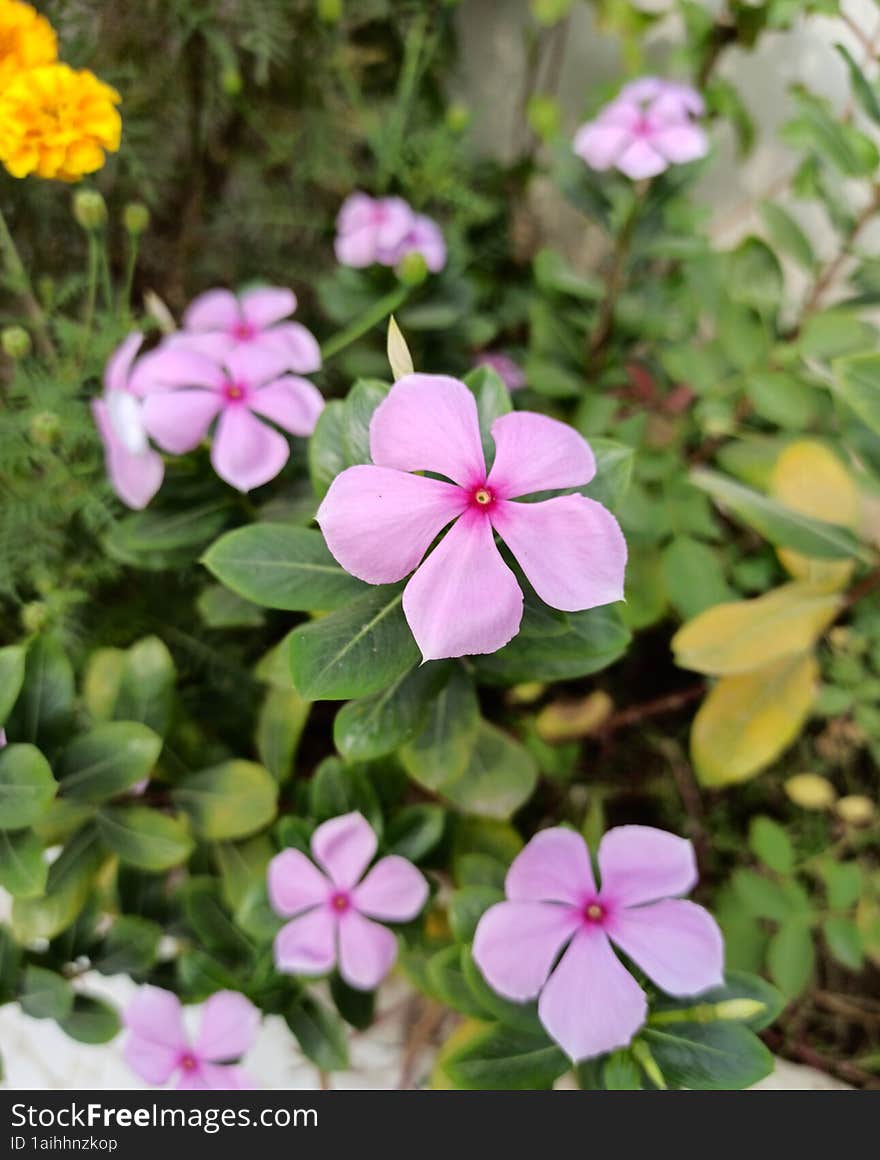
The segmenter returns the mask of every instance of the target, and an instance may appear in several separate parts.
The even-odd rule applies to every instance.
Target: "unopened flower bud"
[[[127,232],[134,236],[139,236],[148,229],[150,222],[150,214],[148,208],[143,204],[136,201],[125,206],[123,213],[123,223]]]
[[[11,326],[3,329],[0,339],[4,353],[11,359],[19,360],[27,357],[32,347],[30,334],[22,326]]]
[[[48,608],[45,603],[38,601],[27,603],[22,609],[21,615],[22,625],[27,633],[36,633],[45,628],[49,618]]]
[[[512,687],[507,694],[507,700],[514,704],[530,704],[538,700],[544,694],[546,686],[542,683],[538,682],[525,682]]]
[[[446,115],[446,124],[452,131],[458,133],[462,132],[468,128],[472,119],[472,114],[470,108],[462,102],[454,102],[447,108]]]
[[[95,190],[80,190],[73,197],[73,215],[78,224],[88,232],[94,232],[103,228],[107,220],[107,207],[103,196]]]
[[[327,24],[335,24],[339,22],[343,15],[343,4],[342,0],[318,0],[317,10],[319,20]]]
[[[811,773],[802,773],[789,778],[785,783],[784,787],[787,795],[792,802],[804,809],[815,810],[822,810],[830,808],[834,804],[836,797],[836,792],[832,784],[825,778],[819,775]]]
[[[236,66],[232,65],[223,69],[220,80],[222,91],[229,96],[236,96],[240,94],[243,87],[242,75]]]
[[[766,1010],[766,1004],[758,1000],[746,998],[739,998],[722,1001],[714,1005],[715,1018],[719,1020],[742,1021],[754,1018]]]
[[[402,258],[396,269],[397,277],[404,285],[414,287],[419,285],[427,278],[428,269],[423,255],[416,251],[411,251]]]
[[[30,436],[33,442],[41,446],[49,447],[55,443],[59,436],[61,428],[59,416],[55,413],[50,411],[42,411],[37,413],[32,417],[30,425]]]
[[[858,826],[870,824],[874,819],[876,812],[876,808],[873,802],[865,795],[848,795],[839,799],[836,806],[836,812],[841,819],[848,824]]]

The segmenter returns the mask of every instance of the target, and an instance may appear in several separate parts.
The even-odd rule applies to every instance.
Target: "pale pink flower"
[[[474,960],[492,988],[507,998],[521,1003],[539,997],[538,1016],[549,1034],[575,1062],[625,1046],[647,1019],[646,995],[612,949],[612,942],[664,992],[674,996],[693,996],[723,982],[723,940],[716,922],[704,908],[675,896],[690,892],[698,878],[691,842],[652,827],[632,825],[612,829],[601,839],[597,859],[602,884],[597,888],[587,844],[577,832],[560,827],[540,831],[512,862],[505,883],[507,900],[490,907],[478,922],[473,945]]]
[[[365,874],[377,850],[377,837],[361,813],[354,812],[326,821],[315,830],[311,840],[312,860],[295,848],[286,849],[270,862],[268,876],[269,899],[276,913],[291,920],[277,934],[274,949],[276,965],[281,972],[310,976],[323,975],[336,966],[345,982],[356,989],[373,990],[388,973],[397,957],[397,942],[394,933],[381,923],[412,921],[423,908],[429,892],[426,880],[412,864],[398,855],[383,857]]]
[[[397,197],[373,198],[362,192],[355,192],[344,201],[337,218],[336,256],[343,265],[360,268],[376,264],[395,266],[411,252],[421,253],[429,270],[437,272],[446,264],[446,246],[440,227],[429,217],[416,214],[404,199]]]
[[[150,985],[141,987],[124,1013],[123,1022],[129,1033],[123,1052],[126,1062],[147,1084],[162,1085],[175,1076],[177,1090],[246,1090],[256,1086],[249,1074],[235,1062],[252,1046],[259,1024],[259,1012],[247,998],[239,993],[226,990],[215,993],[202,1006],[199,1033],[191,1044],[184,1025],[182,1005],[175,994]]]
[[[151,366],[149,393],[144,401],[143,417],[146,430],[159,446],[174,455],[192,451],[205,438],[212,424],[217,420],[211,451],[211,462],[220,477],[243,493],[260,486],[277,476],[289,458],[289,441],[264,419],[294,435],[309,436],[325,403],[317,389],[306,379],[289,374],[279,375],[277,351],[256,345],[239,344],[220,360],[171,342],[159,349]]]
[[[386,264],[395,265],[412,252],[422,256],[429,271],[436,273],[444,268],[447,258],[447,251],[443,234],[438,224],[431,218],[425,215],[416,215],[410,230],[396,249],[388,254]]]
[[[232,353],[257,352],[266,366],[273,365],[276,375],[285,372],[309,374],[319,370],[322,364],[320,348],[313,334],[300,323],[286,320],[297,308],[297,298],[289,288],[261,286],[243,292],[237,296],[227,289],[211,289],[195,298],[184,314],[183,328],[172,337],[173,344],[197,350],[222,363]]]
[[[524,371],[514,360],[504,353],[487,351],[478,355],[474,362],[476,367],[485,366],[495,371],[502,380],[509,391],[521,390],[526,384],[526,379]]]
[[[591,168],[602,171],[615,167],[631,179],[638,180],[660,174],[671,164],[685,163],[704,156],[708,150],[708,140],[704,131],[693,119],[704,111],[700,93],[686,85],[649,76],[625,86],[617,98],[603,109],[594,120],[581,126],[574,139],[574,150]]]
[[[148,388],[150,364],[153,356],[148,354],[135,361],[143,341],[142,333],[134,332],[127,337],[108,360],[104,374],[104,396],[91,402],[92,414],[104,447],[106,469],[112,486],[119,497],[128,507],[139,510],[144,508],[160,488],[164,475],[164,464],[161,456],[149,446],[142,416],[142,396]]]
[[[554,608],[575,612],[622,599],[627,546],[615,518],[600,504],[579,494],[559,496],[539,502],[513,502],[534,493],[580,487],[593,478],[596,463],[587,442],[567,424],[539,414],[518,411],[499,417],[491,426],[496,453],[491,470],[486,469],[475,397],[462,382],[443,375],[412,374],[399,380],[373,414],[369,431],[372,464],[349,467],[334,480],[316,516],[331,553],[346,571],[370,584],[394,583],[414,572],[403,593],[403,611],[425,660],[495,652],[518,633],[524,600],[518,580],[502,558],[493,535],[497,530],[540,598]],[[422,562],[432,542],[451,523],[446,535]]]

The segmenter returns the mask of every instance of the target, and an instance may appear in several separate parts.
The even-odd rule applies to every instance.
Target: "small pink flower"
[[[498,532],[541,599],[554,608],[575,612],[622,599],[627,546],[616,520],[602,505],[581,495],[565,495],[534,503],[513,501],[538,492],[579,487],[593,478],[596,463],[586,441],[568,425],[539,414],[517,411],[496,419],[491,428],[496,454],[490,472],[485,466],[475,397],[462,382],[446,376],[415,374],[400,379],[375,411],[369,428],[372,464],[349,467],[334,480],[316,516],[331,553],[346,571],[370,584],[394,583],[414,572],[403,593],[403,611],[425,660],[495,652],[518,633],[524,599],[517,578],[500,556],[493,533]],[[432,542],[450,524],[448,533],[422,562]],[[446,478],[412,474],[423,470]]]
[[[244,493],[273,479],[283,468],[289,456],[289,442],[263,419],[294,435],[310,436],[324,404],[321,394],[307,379],[292,375],[278,375],[277,352],[264,347],[240,344],[226,354],[221,363],[202,352],[187,349],[174,342],[160,348],[151,364],[150,387],[142,409],[146,430],[161,448],[176,455],[192,451],[205,437],[215,418],[217,423],[211,451],[211,461],[219,477]]]
[[[475,366],[485,366],[495,371],[502,380],[509,391],[519,390],[526,385],[525,375],[521,367],[509,356],[500,352],[487,352],[479,354],[475,360]]]
[[[709,148],[705,132],[692,119],[704,112],[700,93],[686,85],[650,77],[628,84],[613,102],[606,106],[594,120],[581,126],[574,139],[574,151],[592,168],[600,171],[615,167],[631,179],[638,180],[660,174],[671,164],[685,163],[704,156]]]
[[[664,992],[677,996],[695,995],[721,983],[723,976],[723,940],[716,922],[704,908],[675,896],[690,892],[698,879],[691,842],[655,828],[632,825],[614,828],[603,837],[597,854],[602,887],[596,888],[588,847],[579,833],[560,827],[540,831],[514,860],[506,878],[507,901],[492,906],[479,920],[473,944],[474,959],[488,982],[500,994],[519,1003],[539,997],[538,1014],[547,1032],[575,1062],[627,1045],[645,1021],[648,1007],[642,990],[612,950],[612,942]]]
[[[253,1044],[259,1024],[259,1013],[252,1003],[239,993],[226,990],[215,993],[202,1006],[200,1030],[192,1046],[184,1027],[182,1005],[175,994],[154,986],[143,986],[124,1012],[123,1022],[129,1033],[123,1053],[127,1063],[147,1083],[161,1085],[176,1075],[176,1089],[181,1090],[248,1090],[256,1086],[246,1071],[235,1063]]]
[[[289,371],[298,374],[308,374],[319,370],[322,364],[320,348],[313,334],[300,323],[285,320],[296,310],[297,300],[291,289],[266,286],[248,290],[237,296],[227,289],[212,289],[198,296],[185,311],[182,330],[173,336],[172,343],[206,354],[221,363],[233,352],[257,351],[266,365],[273,365],[276,375]]]
[[[387,264],[396,265],[410,253],[420,253],[429,271],[436,273],[444,268],[447,258],[446,244],[441,229],[433,219],[424,215],[415,215],[411,229],[397,248],[389,254]]]
[[[128,507],[139,510],[144,508],[158,491],[164,476],[164,464],[161,456],[149,446],[142,418],[142,396],[148,387],[149,369],[153,356],[149,354],[134,362],[143,341],[143,334],[136,332],[129,335],[108,360],[104,375],[104,396],[91,402],[92,414],[104,447],[106,469],[112,486],[119,497]]]
[[[395,266],[410,252],[421,253],[429,270],[436,273],[446,264],[446,247],[440,227],[430,217],[415,214],[406,201],[398,197],[376,199],[357,191],[345,200],[337,218],[336,255],[341,264],[361,268],[376,264]]]
[[[269,864],[268,887],[270,900],[275,912],[290,920],[277,935],[274,949],[276,965],[281,972],[308,976],[323,975],[337,965],[343,980],[356,989],[373,990],[388,973],[396,959],[397,945],[394,933],[381,923],[410,921],[422,911],[428,895],[427,882],[411,863],[397,855],[383,857],[364,875],[377,850],[376,834],[361,814],[354,812],[328,820],[316,829],[311,840],[311,852],[320,869],[300,851],[290,848],[277,855]]]

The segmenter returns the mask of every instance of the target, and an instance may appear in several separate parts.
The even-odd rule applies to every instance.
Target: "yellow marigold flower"
[[[57,59],[57,37],[49,22],[31,6],[18,0],[0,0],[0,93],[15,76],[25,70],[52,63]]]
[[[115,152],[120,145],[121,118],[115,106],[120,100],[119,94],[88,70],[76,71],[62,64],[39,67],[17,75],[0,94],[0,159],[12,176],[20,178],[33,174],[43,178],[74,181],[103,167],[106,152]]]

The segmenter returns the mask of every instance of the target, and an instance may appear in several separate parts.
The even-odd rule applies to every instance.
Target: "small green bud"
[[[741,998],[721,1001],[715,1005],[715,1016],[718,1020],[743,1021],[756,1017],[766,1010],[766,1004],[758,1000],[746,998]]]
[[[470,108],[462,102],[454,102],[447,108],[445,118],[447,126],[454,132],[460,133],[466,130],[469,126],[472,120],[472,113]]]
[[[123,213],[123,223],[127,232],[134,236],[139,236],[148,229],[150,222],[150,214],[148,209],[143,203],[133,202],[125,206]]]
[[[419,285],[427,278],[428,270],[423,254],[413,251],[404,256],[396,268],[397,277],[405,286],[414,287]]]
[[[49,619],[49,611],[47,605],[39,600],[26,604],[22,609],[21,615],[22,625],[27,633],[36,633],[45,628]]]
[[[16,360],[23,359],[28,356],[32,348],[31,338],[28,332],[21,326],[11,326],[3,329],[0,339],[4,353],[10,358]]]
[[[336,24],[342,19],[343,13],[343,4],[342,0],[318,0],[317,10],[319,19],[326,24]]]
[[[561,111],[558,101],[551,96],[543,94],[535,94],[528,103],[527,116],[529,124],[533,131],[542,141],[546,141],[557,135],[561,126]]]
[[[107,206],[103,197],[97,190],[79,190],[73,197],[73,215],[78,224],[88,232],[94,232],[103,228],[107,220]]]
[[[30,425],[30,436],[33,442],[41,446],[48,447],[54,444],[60,435],[61,427],[59,416],[55,413],[50,411],[42,411],[37,413],[32,417]]]
[[[220,80],[221,86],[223,91],[226,95],[234,97],[241,93],[243,86],[243,80],[240,72],[235,65],[230,65],[223,69]]]

